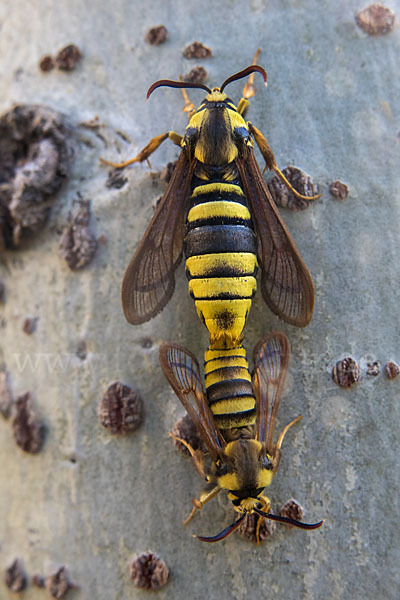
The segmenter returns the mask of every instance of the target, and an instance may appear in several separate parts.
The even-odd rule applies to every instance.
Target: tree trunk
[[[0,568],[3,573],[18,557],[28,577],[28,598],[43,598],[44,592],[32,584],[33,574],[49,576],[65,565],[70,580],[80,586],[67,597],[103,600],[143,597],[129,577],[132,559],[149,549],[161,557],[170,569],[170,579],[158,598],[283,599],[398,597],[398,486],[397,451],[400,377],[392,380],[385,375],[384,364],[400,360],[398,313],[400,303],[399,152],[399,29],[380,35],[368,35],[354,20],[363,2],[284,1],[157,2],[23,2],[15,0],[0,6],[1,109],[4,114],[14,103],[47,106],[65,116],[64,187],[48,192],[52,208],[46,225],[2,252],[0,267],[4,292],[0,310],[0,360],[14,398],[11,417],[0,419]],[[311,325],[302,330],[283,323],[272,314],[257,292],[243,340],[250,357],[255,343],[270,330],[285,330],[292,347],[290,371],[278,416],[281,428],[301,413],[304,419],[285,438],[279,472],[268,492],[274,512],[292,496],[305,507],[304,521],[326,520],[321,530],[306,532],[278,525],[275,534],[258,547],[235,533],[224,542],[210,546],[192,538],[192,534],[213,535],[233,521],[232,503],[221,493],[183,529],[182,523],[203,486],[189,459],[178,453],[167,434],[184,412],[158,365],[158,346],[165,339],[188,347],[202,362],[208,338],[188,294],[183,264],[177,269],[175,294],[160,315],[141,326],[128,326],[121,311],[120,290],[122,276],[166,186],[159,173],[180,151],[167,140],[151,158],[151,166],[136,164],[109,180],[110,169],[99,163],[100,157],[119,162],[135,155],[153,137],[171,129],[182,134],[187,123],[180,90],[159,89],[145,102],[148,85],[161,78],[175,79],[201,64],[208,72],[207,86],[214,87],[249,64],[258,46],[262,49],[259,61],[268,71],[268,89],[257,75],[248,118],[265,134],[281,169],[290,164],[305,170],[322,189],[322,198],[301,212],[280,210],[314,279],[317,300]],[[98,408],[107,387],[118,380],[142,396],[144,411],[142,426],[133,433],[113,434],[99,423]],[[98,246],[91,263],[72,271],[58,250],[62,231],[83,201],[90,201],[91,218],[77,238],[67,238],[67,254],[76,242],[83,252],[82,263]],[[18,432],[29,437],[25,451],[16,445],[12,424],[18,411],[15,399],[29,391],[38,429]],[[83,54],[73,70],[40,70],[39,60],[73,42]],[[360,364],[361,380],[347,390],[332,381],[332,367],[347,355]],[[212,58],[184,59],[183,49],[196,40],[212,49]],[[162,24],[169,30],[166,42],[155,46],[145,41],[147,29]],[[329,185],[338,179],[348,186],[348,197],[342,201],[329,193]],[[229,87],[230,98],[239,101],[243,81]],[[0,598],[14,598],[1,577]],[[378,376],[367,375],[368,364],[379,361]],[[34,454],[28,451],[40,447],[42,421],[47,431],[42,449]],[[196,106],[203,98],[202,91],[188,90]]]

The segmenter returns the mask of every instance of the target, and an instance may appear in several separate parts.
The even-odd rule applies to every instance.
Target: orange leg
[[[167,139],[171,139],[174,144],[181,146],[183,138],[182,136],[172,131],[170,131],[155,137],[151,139],[149,143],[133,158],[126,161],[120,163],[116,163],[100,158],[100,163],[117,168],[123,168],[127,166],[136,162],[142,162],[146,160],[150,165],[148,159],[151,154]]]

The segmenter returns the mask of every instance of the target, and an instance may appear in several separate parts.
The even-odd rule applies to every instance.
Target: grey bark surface
[[[398,598],[399,532],[398,473],[399,380],[365,376],[366,362],[399,360],[400,131],[399,28],[384,36],[371,37],[356,27],[355,13],[366,5],[360,0],[168,1],[60,2],[4,0],[0,8],[1,113],[16,103],[46,104],[66,115],[75,128],[75,159],[70,179],[54,202],[48,227],[19,250],[5,252],[0,267],[7,300],[0,307],[0,359],[10,375],[14,396],[30,390],[48,431],[43,451],[36,455],[24,454],[14,443],[10,423],[0,417],[0,572],[20,557],[28,574],[48,574],[63,564],[79,587],[67,597],[104,600],[145,597],[129,580],[129,566],[135,556],[149,549],[162,557],[170,569],[170,579],[158,598],[283,599]],[[312,533],[278,527],[274,537],[257,547],[236,534],[214,547],[198,542],[191,534],[213,535],[233,520],[232,506],[221,493],[184,529],[182,523],[203,486],[189,461],[177,453],[167,435],[183,411],[158,366],[158,345],[165,339],[187,346],[201,361],[208,338],[188,295],[183,265],[178,268],[175,294],[160,316],[139,327],[126,324],[119,299],[123,273],[165,188],[144,163],[125,171],[128,183],[120,189],[106,188],[108,169],[99,165],[99,156],[121,161],[136,154],[152,137],[171,129],[182,133],[187,122],[179,90],[160,89],[145,103],[146,89],[157,78],[175,78],[201,63],[209,72],[208,86],[219,85],[226,77],[248,65],[258,46],[263,50],[259,61],[268,71],[268,90],[256,79],[257,90],[248,118],[265,134],[281,167],[291,164],[306,170],[323,189],[323,198],[301,213],[281,212],[315,280],[316,304],[312,323],[303,331],[281,323],[268,309],[257,293],[245,332],[248,355],[259,338],[270,330],[284,329],[293,345],[290,370],[278,420],[282,427],[300,413],[304,420],[286,435],[279,472],[268,492],[274,511],[292,495],[306,508],[305,521],[326,519],[323,528]],[[79,193],[92,204],[91,229],[107,237],[89,267],[72,273],[58,255],[59,234]],[[98,422],[97,407],[107,386],[118,379],[143,396],[145,415],[141,429],[126,437],[111,436]],[[74,72],[39,72],[38,59],[73,41],[85,55]],[[363,379],[353,388],[345,391],[332,383],[331,370],[336,361],[350,353],[363,367]],[[212,59],[192,61],[183,58],[183,48],[196,39],[213,49]],[[167,141],[151,159],[153,173],[177,156],[178,149]],[[163,23],[170,34],[164,45],[152,46],[143,41],[148,28]],[[349,197],[341,203],[330,196],[327,186],[337,178],[349,185]],[[36,331],[27,337],[21,324],[28,314],[38,318]],[[103,125],[98,135],[78,125],[97,116]],[[35,600],[47,593],[30,585],[24,596]],[[84,361],[75,354],[80,341],[86,341],[87,355]],[[243,82],[231,85],[228,93],[238,101]],[[14,598],[1,580],[0,598]],[[189,94],[196,103],[202,99],[202,91]],[[399,4],[392,0],[386,4],[399,13]]]

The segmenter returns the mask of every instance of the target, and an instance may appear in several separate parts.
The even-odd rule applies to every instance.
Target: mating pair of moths
[[[209,89],[206,85],[160,80],[150,86],[147,97],[159,86],[203,89],[208,93],[196,111],[185,95],[189,122],[184,137],[170,131],[155,138],[132,160],[117,166],[145,160],[167,137],[182,148],[167,189],[125,274],[122,287],[122,301],[126,320],[135,325],[145,322],[159,313],[173,295],[174,273],[184,251],[190,293],[194,300],[198,315],[209,331],[209,347],[205,353],[205,392],[197,359],[184,348],[174,344],[162,343],[159,353],[161,366],[167,379],[193,421],[208,452],[194,451],[188,443],[180,439],[190,451],[196,470],[211,488],[193,501],[194,506],[190,517],[224,488],[239,515],[237,520],[214,537],[197,537],[203,541],[214,542],[222,539],[239,527],[248,514],[259,514],[257,534],[263,517],[307,529],[319,528],[323,523],[307,524],[270,513],[270,501],[263,493],[278,469],[283,438],[288,429],[302,417],[297,418],[287,425],[275,443],[273,439],[275,421],[288,367],[290,348],[286,335],[277,331],[261,339],[254,349],[254,373],[250,375],[245,350],[242,345],[243,330],[256,288],[256,271],[261,268],[261,292],[270,309],[287,323],[301,327],[306,326],[312,318],[314,295],[312,278],[279,214],[254,156],[253,138],[259,148],[268,168],[276,172],[290,189],[299,196],[277,167],[273,154],[261,132],[244,118],[254,91],[252,80],[256,71],[267,79],[265,70],[254,62],[251,66],[228,78],[220,88]],[[227,84],[249,76],[238,106],[223,92]]]

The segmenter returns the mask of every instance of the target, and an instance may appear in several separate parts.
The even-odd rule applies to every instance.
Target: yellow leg
[[[301,194],[293,187],[280,170],[277,165],[275,158],[271,149],[262,133],[251,123],[247,122],[249,129],[255,140],[266,163],[265,169],[273,170],[280,177],[283,182],[294,195],[299,198],[309,200],[314,200],[320,198],[321,194],[319,194],[312,196],[306,196]]]
[[[276,161],[273,153],[264,136],[251,122],[247,122],[250,132],[253,136],[266,163],[266,167],[270,170],[274,170],[276,166]]]
[[[155,137],[151,139],[149,143],[133,158],[127,161],[120,163],[116,163],[100,158],[100,163],[117,168],[122,168],[127,166],[133,163],[138,162],[148,161],[149,156],[168,138],[176,145],[180,146],[183,139],[182,136],[172,131],[170,131]]]
[[[271,509],[271,503],[267,497],[268,496],[259,496],[259,500],[262,506],[263,510],[263,511],[269,513]],[[256,540],[257,544],[261,544],[260,533],[261,526],[264,518],[260,515],[258,518],[256,530]]]
[[[237,110],[240,115],[244,117],[250,105],[250,102],[246,99],[242,97],[238,105]]]
[[[271,509],[270,501],[268,497],[262,495],[258,497],[259,500],[262,505],[263,509],[264,512],[269,513]]]
[[[193,499],[193,508],[189,516],[185,519],[184,524],[185,525],[191,520],[197,510],[201,510],[204,505],[211,500],[218,494],[221,489],[219,485],[216,485],[210,492],[201,494],[200,499]]]
[[[185,103],[183,110],[183,112],[188,113],[188,115],[189,121],[193,115],[196,111],[194,104],[190,101],[189,97],[185,88],[181,88]],[[183,81],[183,79],[181,75],[180,74],[179,81]]]
[[[167,434],[173,439],[183,444],[188,450],[191,455],[196,470],[202,479],[208,482],[208,478],[204,470],[204,459],[203,454],[199,451],[194,450],[192,446],[185,440],[176,436],[171,433]]]
[[[261,543],[260,536],[260,530],[263,518],[265,518],[260,515],[259,514],[256,529],[256,541],[257,545]]]
[[[243,90],[243,98],[247,100],[255,95],[256,89],[253,82],[255,73],[251,73],[249,77],[247,82],[245,84]],[[261,50],[262,49],[258,48],[253,58],[252,65],[256,65]]]
[[[237,110],[240,115],[244,117],[250,105],[249,98],[255,95],[256,89],[254,85],[254,79],[255,73],[250,73],[248,80],[245,84],[243,88],[243,96],[239,102]],[[256,65],[261,49],[259,48],[256,52],[252,61],[252,65]]]
[[[259,499],[262,505],[263,509],[264,512],[269,513],[270,511],[270,499],[264,496],[260,496]],[[257,522],[256,531],[256,543],[259,544],[261,543],[260,534],[260,530],[262,522],[262,521],[265,517],[259,516],[259,518]]]
[[[281,433],[279,437],[278,441],[276,445],[276,449],[280,450],[283,440],[287,432],[291,426],[292,426],[302,419],[302,416],[300,415],[287,425]]]

